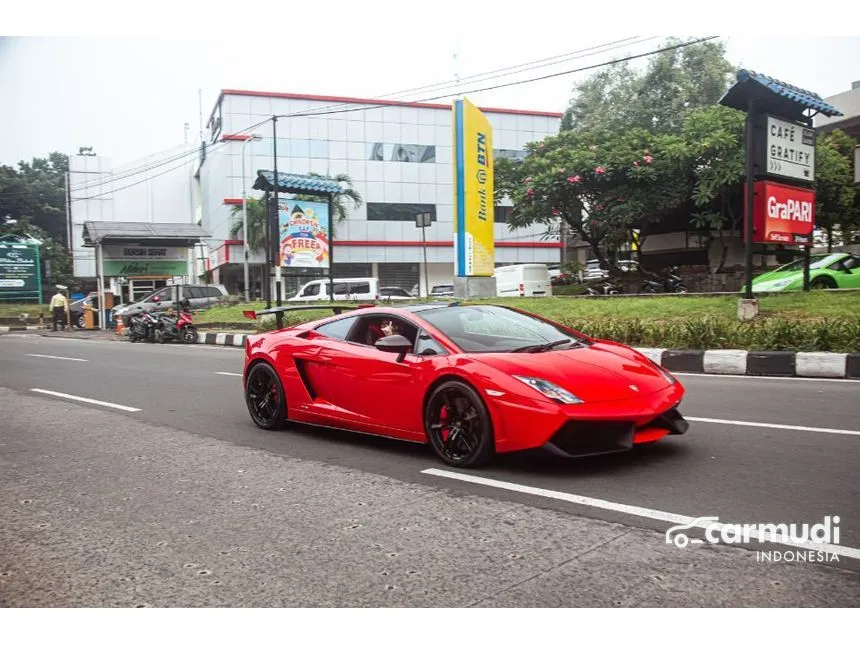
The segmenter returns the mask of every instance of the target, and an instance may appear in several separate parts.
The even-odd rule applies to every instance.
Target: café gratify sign
[[[771,176],[782,177],[809,182],[813,182],[815,178],[815,133],[813,129],[797,124],[770,116],[766,116],[766,137],[761,164],[764,172]]]

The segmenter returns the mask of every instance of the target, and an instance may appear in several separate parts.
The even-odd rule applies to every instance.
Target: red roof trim
[[[226,205],[242,205],[243,201],[241,198],[224,198],[222,202]]]
[[[253,135],[247,134],[226,134],[221,136],[221,141],[245,141],[251,139]]]
[[[451,110],[451,105],[432,103],[414,102],[380,99],[370,99],[347,97],[291,93],[283,93],[227,89],[223,89],[221,95],[233,95],[318,101],[355,104],[396,106]],[[493,113],[547,117],[552,118],[561,118],[564,114],[556,112],[480,107],[481,111]]]

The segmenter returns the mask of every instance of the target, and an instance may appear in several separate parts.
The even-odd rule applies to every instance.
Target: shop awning
[[[84,246],[91,247],[100,244],[152,244],[161,246],[184,247],[192,247],[203,239],[213,237],[201,227],[193,224],[173,223],[125,222],[88,221],[84,223],[83,234]]]

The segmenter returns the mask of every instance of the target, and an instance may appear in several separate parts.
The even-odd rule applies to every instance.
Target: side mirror
[[[394,353],[398,354],[397,362],[402,362],[406,354],[412,350],[412,342],[401,335],[392,335],[380,339],[375,343],[375,347],[381,351],[389,353]]]

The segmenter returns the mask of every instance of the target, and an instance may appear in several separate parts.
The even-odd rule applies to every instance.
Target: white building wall
[[[113,169],[110,157],[70,155],[69,164],[71,243],[75,276],[83,278],[96,277],[95,250],[83,246],[83,226],[86,221],[161,222],[194,223],[193,187],[191,177],[197,157],[192,146],[182,146],[152,155]]]
[[[304,99],[234,95],[228,94],[222,97],[220,135],[257,133],[263,140],[245,144],[241,141],[216,141],[209,148],[201,177],[204,192],[203,225],[214,237],[209,243],[212,249],[230,238],[231,207],[223,204],[225,198],[241,199],[243,185],[249,188],[249,198],[263,195],[250,189],[258,169],[272,170],[272,114],[279,114],[277,126],[278,171],[304,174],[312,172],[330,176],[347,173],[366,203],[349,211],[347,222],[336,224],[335,240],[392,241],[420,241],[421,234],[412,221],[369,220],[367,203],[433,204],[437,219],[426,232],[428,242],[454,242],[452,110],[409,106],[379,106]],[[558,132],[559,117],[485,112],[493,128],[493,148],[521,152],[526,144]],[[336,247],[335,262],[422,262],[421,246],[367,246]],[[369,160],[369,143],[435,146],[435,162],[429,163]],[[557,262],[560,254],[557,247],[497,247],[496,262]],[[510,232],[505,224],[495,224],[496,241],[541,242],[545,227],[537,226]],[[454,245],[428,248],[428,261],[450,264],[453,277]],[[246,149],[244,179],[242,175],[242,149]],[[323,117],[312,112],[336,112]]]

